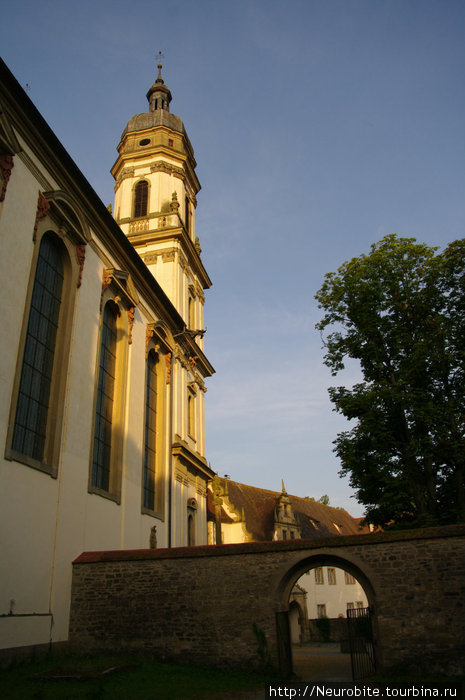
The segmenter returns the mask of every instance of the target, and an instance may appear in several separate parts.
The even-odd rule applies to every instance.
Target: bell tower
[[[204,409],[205,379],[215,372],[204,353],[204,291],[212,285],[201,259],[201,251],[195,225],[195,213],[200,185],[195,172],[196,164],[194,152],[181,118],[170,112],[171,94],[162,77],[161,55],[159,57],[157,78],[147,93],[148,111],[132,117],[123,132],[118,147],[118,157],[111,171],[115,181],[114,218],[184,321],[186,328],[169,339],[169,398],[166,405],[170,457],[167,477],[170,481],[170,513],[171,525],[169,546],[200,543],[204,541],[206,530],[207,483],[213,475],[205,457],[205,430]],[[146,328],[149,334],[164,323],[159,316]]]
[[[195,227],[195,213],[200,185],[195,172],[196,164],[194,152],[181,118],[170,112],[171,92],[162,77],[162,65],[159,57],[157,78],[146,94],[150,111],[132,117],[123,132],[118,148],[119,155],[111,171],[115,181],[114,217],[182,317],[190,331],[203,330],[204,291],[212,285],[201,259],[201,250]],[[199,343],[203,347],[203,337],[198,335]]]

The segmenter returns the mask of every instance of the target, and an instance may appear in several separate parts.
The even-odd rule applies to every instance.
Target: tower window
[[[141,180],[143,181],[138,182],[135,188],[134,205],[134,218],[142,217],[147,215],[148,197],[148,182],[145,180]]]
[[[187,196],[185,199],[185,227],[187,232],[189,233],[190,231],[190,219],[189,200]]]
[[[191,438],[195,439],[195,431],[196,427],[195,414],[195,393],[190,389],[188,390],[187,405],[187,413],[188,433]]]
[[[150,144],[150,139],[146,138],[144,139],[142,139],[139,143],[140,146],[145,146]]]

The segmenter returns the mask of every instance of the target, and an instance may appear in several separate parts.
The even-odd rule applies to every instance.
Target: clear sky
[[[354,516],[363,514],[346,481],[337,477],[340,466],[331,449],[336,433],[348,427],[344,419],[332,412],[326,387],[355,380],[356,366],[337,379],[324,367],[320,336],[314,327],[321,314],[313,298],[325,275],[390,232],[441,247],[465,235],[465,2],[461,0],[107,0],[3,0],[0,12],[0,54],[105,203],[113,203],[113,182],[109,172],[121,133],[132,114],[147,111],[146,92],[156,77],[156,53],[163,51],[163,76],[173,95],[171,111],[182,117],[195,151],[201,184],[196,219],[204,263],[213,283],[205,301],[206,353],[216,370],[206,393],[207,457],[215,471],[251,485],[280,491],[282,477],[289,493],[318,498],[327,492],[332,505],[346,507]]]

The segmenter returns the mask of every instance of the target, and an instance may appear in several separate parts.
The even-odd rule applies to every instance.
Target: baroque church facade
[[[195,223],[196,198],[200,189],[193,149],[181,119],[170,111],[171,94],[159,73],[147,94],[148,110],[131,118],[123,132],[112,172],[115,179],[115,203],[112,216],[6,66],[0,63],[0,260],[3,291],[0,300],[2,310],[0,430],[1,563],[0,649],[67,641],[72,562],[82,551],[182,546],[207,543],[207,485],[213,474],[206,459],[204,413],[205,382],[215,371],[204,353],[203,306],[211,282],[203,264]]]

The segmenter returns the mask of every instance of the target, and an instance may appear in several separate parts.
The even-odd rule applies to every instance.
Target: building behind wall
[[[215,476],[209,487],[209,543],[226,543],[296,539],[319,539],[344,535],[365,534],[370,531],[368,527],[362,526],[360,518],[353,518],[346,510],[325,505],[312,499],[288,494],[283,483],[281,492],[266,490]],[[347,608],[366,607],[367,601],[363,588],[349,573],[334,567],[320,567],[311,570],[302,576],[295,585],[290,598],[290,614],[292,642],[308,641],[313,630],[317,632],[317,627],[309,625],[309,621],[324,617],[335,619],[346,615]]]
[[[132,118],[123,133],[113,171],[116,180],[115,221],[3,62],[0,66],[0,241],[2,337],[1,341],[0,436],[2,448],[0,464],[1,561],[0,566],[0,648],[7,649],[67,640],[72,560],[83,551],[175,546],[207,543],[207,482],[213,475],[206,460],[204,418],[205,381],[214,371],[204,352],[203,327],[204,291],[210,287],[195,229],[196,196],[200,188],[196,175],[194,153],[181,119],[169,112],[170,93],[160,74],[148,92],[149,110]]]

